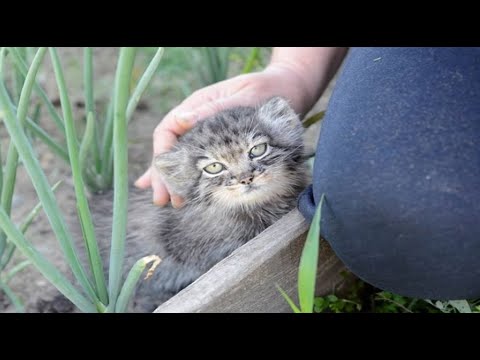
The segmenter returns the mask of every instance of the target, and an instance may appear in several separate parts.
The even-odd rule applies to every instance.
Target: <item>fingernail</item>
[[[185,112],[177,115],[177,118],[178,116],[180,122],[181,122],[188,125],[192,123],[196,120],[196,114],[193,112]]]
[[[160,207],[164,207],[165,205],[165,204],[161,202],[161,198],[157,196],[154,195],[152,199],[153,204]]]
[[[179,209],[179,208],[183,207],[185,202],[183,198],[182,198],[178,196],[175,195],[171,196],[171,201],[172,205],[175,209]]]
[[[137,188],[141,189],[145,189],[145,185],[140,183],[141,179],[137,179],[134,183],[134,186]]]

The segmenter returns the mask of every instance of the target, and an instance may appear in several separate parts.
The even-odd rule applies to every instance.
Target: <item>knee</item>
[[[480,296],[480,273],[478,265],[480,254],[480,229],[472,214],[468,216],[461,209],[433,207],[415,206],[406,206],[401,200],[392,196],[382,201],[368,201],[365,197],[353,196],[347,198],[327,193],[323,210],[322,233],[339,257],[352,272],[372,285],[401,295],[442,300],[453,299],[476,298]]]

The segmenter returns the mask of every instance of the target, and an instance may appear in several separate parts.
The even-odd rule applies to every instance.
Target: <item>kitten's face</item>
[[[199,157],[197,164],[197,169],[201,175],[199,183],[199,193],[202,198],[210,197],[223,206],[250,205],[255,205],[263,203],[273,196],[282,194],[287,191],[289,170],[284,167],[284,158],[289,154],[276,144],[271,142],[271,138],[261,132],[256,133],[252,132],[240,135],[227,146],[222,145],[212,146],[206,149],[204,156]]]
[[[187,198],[187,201],[198,201],[227,208],[258,206],[278,197],[292,194],[299,180],[299,172],[305,172],[303,164],[302,126],[297,116],[283,99],[273,98],[258,109],[244,107],[224,111],[211,118],[202,121],[193,129],[181,138],[173,151],[157,157],[156,164],[173,191]]]

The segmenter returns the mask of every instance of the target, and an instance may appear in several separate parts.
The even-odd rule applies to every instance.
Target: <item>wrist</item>
[[[282,62],[276,62],[268,65],[263,71],[264,74],[269,76],[273,80],[271,83],[272,89],[276,94],[289,100],[294,110],[302,117],[309,111],[316,101],[313,95],[299,70],[294,65]]]
[[[301,47],[291,48],[285,47],[283,48],[274,48],[271,61],[266,71],[273,73],[281,73],[280,77],[284,80],[279,82],[285,90],[287,98],[291,98],[294,102],[295,109],[300,113],[304,115],[314,106],[339,68],[349,48],[333,47]]]

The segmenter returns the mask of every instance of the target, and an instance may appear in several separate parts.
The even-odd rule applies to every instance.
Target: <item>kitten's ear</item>
[[[164,180],[165,180],[170,191],[185,198],[188,196],[190,188],[191,177],[188,170],[185,167],[185,156],[189,155],[182,149],[174,149],[172,151],[156,155],[154,159],[153,164],[159,172]]]
[[[301,123],[299,118],[287,100],[281,97],[276,96],[268,100],[259,108],[258,113],[259,117],[263,120],[268,123],[272,123],[277,126],[283,122],[286,125],[294,127],[298,127]]]

